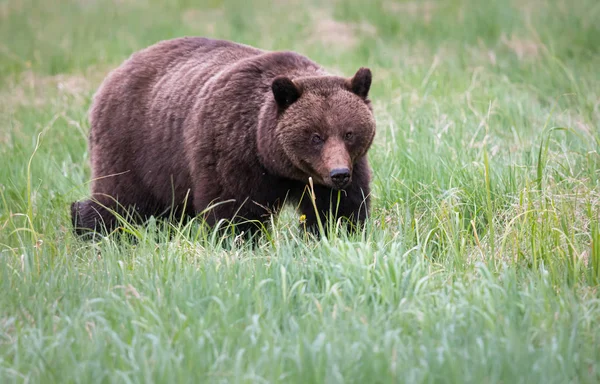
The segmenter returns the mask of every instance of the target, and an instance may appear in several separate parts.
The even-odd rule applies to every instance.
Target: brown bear
[[[112,230],[119,224],[114,214],[132,213],[140,219],[169,214],[201,215],[211,227],[222,219],[236,223],[242,229],[251,231],[253,222],[267,223],[270,215],[276,213],[285,202],[295,203],[306,218],[305,224],[312,229],[316,228],[317,217],[307,190],[309,176],[313,179],[318,212],[324,222],[332,213],[356,224],[362,224],[369,211],[371,172],[366,155],[375,135],[376,124],[368,96],[372,75],[368,68],[360,68],[352,78],[333,76],[309,59],[297,53],[266,51],[227,41],[195,37],[188,37],[163,41],[136,53],[108,75],[94,97],[89,116],[90,126],[89,146],[92,169],[91,199],[73,203],[71,209],[73,225],[78,234]]]

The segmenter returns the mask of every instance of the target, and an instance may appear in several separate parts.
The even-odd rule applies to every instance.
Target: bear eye
[[[344,139],[347,140],[351,140],[353,137],[353,133],[351,132],[346,132],[344,136]]]
[[[323,141],[323,140],[320,135],[315,133],[315,134],[312,135],[311,140],[313,144],[317,145],[322,143]]]

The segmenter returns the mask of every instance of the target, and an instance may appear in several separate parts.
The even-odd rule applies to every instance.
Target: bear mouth
[[[312,174],[314,175],[310,175],[316,184],[338,191],[346,189],[350,185],[352,181],[351,177],[346,181],[342,182],[338,182],[334,181],[331,177],[327,176],[328,177],[323,177],[317,174]]]
[[[351,180],[350,178],[347,182],[341,183],[337,183],[333,181],[330,181],[327,186],[331,187],[333,189],[339,191],[344,190],[351,184]]]

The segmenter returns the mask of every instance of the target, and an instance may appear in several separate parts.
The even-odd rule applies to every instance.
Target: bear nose
[[[347,168],[335,168],[337,169],[333,169],[330,173],[330,176],[334,184],[338,187],[343,187],[349,182],[350,178],[350,170]]]

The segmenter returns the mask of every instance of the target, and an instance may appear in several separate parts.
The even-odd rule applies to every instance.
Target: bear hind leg
[[[104,234],[109,233],[117,227],[117,218],[114,214],[117,205],[116,202],[107,199],[97,200],[92,199],[88,200],[72,202],[71,207],[71,218],[74,231],[78,236],[86,238],[91,238],[100,233]]]

